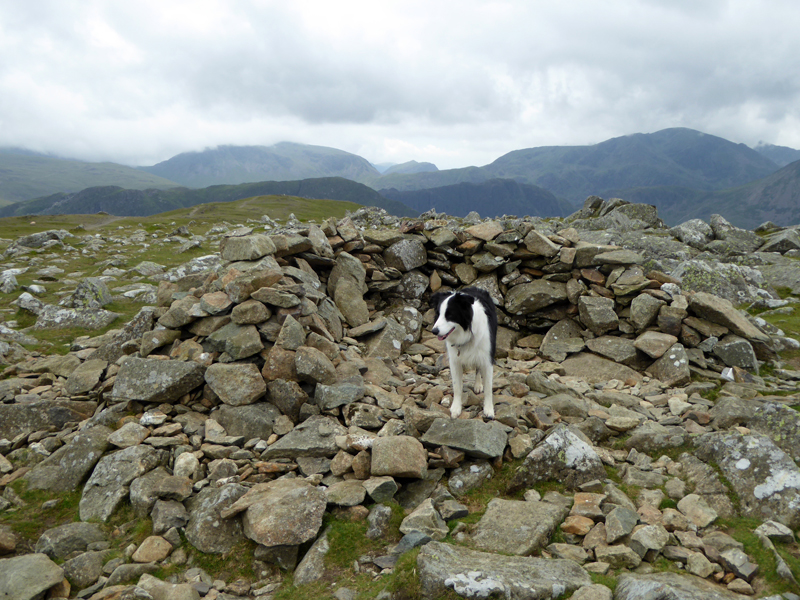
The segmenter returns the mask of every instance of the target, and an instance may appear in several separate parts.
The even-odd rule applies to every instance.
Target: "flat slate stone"
[[[81,521],[98,520],[105,522],[111,516],[118,505],[129,493],[128,485],[136,478],[151,470],[161,462],[161,452],[147,445],[139,445],[126,448],[105,456],[99,461],[86,484],[79,505]]]
[[[46,530],[37,540],[35,551],[46,555],[52,558],[62,559],[74,552],[84,552],[90,543],[105,541],[106,537],[101,527],[94,523],[71,522]]]
[[[194,547],[204,553],[219,554],[227,552],[245,539],[241,519],[225,519],[221,518],[221,512],[228,508],[249,491],[243,486],[235,483],[231,483],[219,488],[205,488],[187,501],[187,508],[189,512],[189,520],[186,526],[186,538]]]
[[[200,364],[190,361],[185,362],[169,360],[145,359],[131,357],[124,361],[117,375],[111,395],[115,400],[133,400],[145,402],[172,403],[204,382],[204,369]]]
[[[675,573],[656,573],[644,575],[622,573],[614,593],[615,600],[669,599],[692,600],[743,600],[750,596],[743,596],[729,591],[721,586],[695,576],[688,576]]]
[[[109,446],[108,440],[113,430],[103,426],[95,426],[79,432],[70,441],[34,467],[24,478],[28,483],[29,489],[41,489],[60,492],[75,490],[90,473]]]
[[[41,430],[46,430],[52,427],[56,430],[61,430],[67,422],[80,422],[92,416],[97,406],[96,402],[80,401],[55,400],[51,401],[44,401],[27,404],[0,404],[0,439],[4,438],[11,440],[23,433],[30,433]]]
[[[572,560],[507,556],[470,550],[466,548],[438,542],[429,542],[420,552],[417,558],[417,566],[423,598],[443,598],[451,589],[464,598],[480,598],[497,597],[512,600],[542,600],[560,597],[569,592],[592,583],[590,575]]]
[[[335,440],[336,436],[346,435],[347,431],[337,420],[322,416],[312,416],[300,424],[291,431],[269,447],[262,455],[263,459],[278,458],[319,457],[333,457],[339,450]]]
[[[493,421],[488,423],[473,419],[435,419],[421,439],[423,443],[433,446],[445,446],[464,451],[467,455],[478,458],[494,458],[502,455],[507,442],[507,435],[502,425]]]
[[[478,548],[491,552],[519,555],[529,555],[543,548],[549,541],[557,526],[562,522],[569,512],[568,507],[544,502],[507,500],[495,498],[490,501],[486,512],[479,523],[473,541]]]
[[[60,583],[64,576],[62,568],[57,565],[44,554],[27,554],[21,556],[0,560],[0,598],[12,600],[31,600],[42,597],[43,592]]]

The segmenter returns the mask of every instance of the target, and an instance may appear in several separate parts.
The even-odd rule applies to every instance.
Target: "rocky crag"
[[[325,579],[329,513],[368,522],[367,538],[385,538],[394,506],[404,509],[400,540],[356,561],[355,571],[387,578],[405,552],[415,551],[420,594],[433,599],[452,592],[464,597],[611,599],[764,597],[764,572],[723,524],[746,516],[789,586],[794,576],[778,548],[795,549],[800,516],[798,373],[779,360],[779,353],[800,345],[775,327],[734,307],[745,302],[769,311],[793,311],[793,300],[780,300],[774,288],[796,289],[800,281],[798,232],[765,224],[759,234],[734,228],[721,217],[664,228],[653,207],[591,197],[581,211],[565,219],[449,217],[431,212],[407,221],[368,208],[340,221],[214,227],[203,237],[180,231],[169,237],[176,247],[214,243],[219,251],[168,270],[142,262],[134,268],[160,284],[130,284],[115,290],[146,304],[122,329],[76,339],[67,355],[42,355],[24,350],[30,333],[3,326],[0,348],[7,364],[0,387],[0,514],[12,515],[25,505],[20,489],[81,493],[76,516],[27,541],[10,527],[0,528],[0,589],[7,598],[71,597],[92,598],[269,598],[282,592],[283,572],[293,572],[294,587]],[[467,285],[485,288],[497,304],[500,326],[495,381],[496,420],[486,422],[471,390],[461,419],[450,420],[451,385],[443,344],[425,329],[433,317],[425,302],[430,292]],[[58,306],[39,301],[33,285],[17,297],[14,305],[37,316],[35,328],[107,326],[117,316],[103,309],[126,270],[110,268],[75,283]],[[5,253],[4,293],[16,292],[15,272],[56,248],[78,253],[99,242],[93,235],[74,241],[66,231],[52,231],[11,242]],[[248,539],[254,543],[255,579],[216,580],[190,561],[196,553],[228,555]],[[114,557],[107,522],[127,508],[152,527],[152,535]],[[499,495],[480,508],[478,521],[468,521],[470,493],[496,477],[505,463],[514,466]],[[99,240],[124,245],[144,242],[143,232]],[[164,581],[153,574],[165,567],[180,567]],[[338,587],[336,598],[355,597],[355,591]],[[615,590],[594,582],[616,580]]]

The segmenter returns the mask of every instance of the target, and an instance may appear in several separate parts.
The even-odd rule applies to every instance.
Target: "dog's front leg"
[[[473,389],[476,394],[480,394],[483,390],[483,384],[481,374],[481,367],[476,368],[475,381]]]
[[[488,419],[494,419],[493,394],[492,385],[493,387],[493,367],[492,363],[488,361],[479,367],[478,371],[483,371],[484,386],[484,403],[483,408],[484,416]]]
[[[450,410],[451,418],[458,418],[462,411],[463,374],[462,366],[455,350],[448,346],[448,353],[453,389],[453,401]]]

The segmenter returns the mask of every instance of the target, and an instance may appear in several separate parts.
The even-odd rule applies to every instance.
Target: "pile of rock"
[[[85,596],[139,576],[142,589],[159,585],[149,575],[161,564],[184,564],[180,533],[200,552],[226,553],[247,537],[258,544],[255,557],[266,574],[270,565],[295,570],[295,585],[320,578],[327,540],[321,528],[324,511],[337,508],[370,522],[369,536],[382,537],[393,499],[407,510],[400,546],[361,561],[359,569],[390,570],[403,550],[448,536],[446,521],[466,516],[463,494],[486,483],[503,461],[524,458],[507,491],[525,490],[525,500],[492,500],[477,527],[456,526],[454,537],[475,549],[431,542],[418,555],[422,587],[433,597],[447,586],[468,597],[526,587],[542,598],[591,587],[588,573],[637,568],[636,585],[692,586],[681,579],[665,583],[642,567],[663,556],[693,574],[749,594],[757,569],[738,543],[715,527],[717,517],[741,514],[769,521],[764,538],[790,539],[799,525],[800,475],[796,462],[800,417],[772,392],[796,391],[796,372],[784,371],[785,381],[758,377],[758,366],[797,342],[737,311],[730,302],[705,292],[683,293],[680,280],[645,265],[642,252],[582,240],[574,227],[559,228],[535,219],[488,221],[461,228],[438,216],[407,222],[397,229],[362,229],[350,218],[264,236],[244,227],[221,238],[217,269],[164,277],[157,291],[157,307],[145,307],[123,330],[94,339],[77,340],[68,356],[32,357],[5,371],[13,377],[0,382],[0,510],[19,502],[9,484],[23,477],[29,488],[64,491],[82,488],[80,520],[106,522],[124,501],[153,522],[153,536],[120,562],[106,560],[104,541],[93,534],[61,554],[46,545],[58,532],[48,531],[37,544],[37,552],[68,560],[60,570]],[[463,420],[449,419],[450,390],[443,344],[423,329],[432,317],[424,303],[428,292],[463,285],[485,288],[497,303],[501,324],[495,382],[496,422],[478,420],[480,401],[470,391]],[[275,590],[274,580],[209,584],[186,575],[182,583],[203,594],[265,596]],[[597,207],[590,201],[572,224],[603,219],[647,224],[652,211],[617,203]],[[0,568],[44,570],[45,559],[36,554],[0,561]],[[692,381],[692,377],[727,381],[717,404],[699,395],[718,384]],[[568,494],[534,492],[536,483],[562,481]],[[740,500],[738,508],[730,501],[726,485],[710,463],[718,466]],[[682,446],[697,448],[671,459],[661,453]],[[548,543],[560,528],[564,543]]]

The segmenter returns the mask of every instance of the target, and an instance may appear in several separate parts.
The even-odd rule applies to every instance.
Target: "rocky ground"
[[[2,378],[0,385],[0,593],[3,598],[367,598],[468,597],[618,599],[798,598],[800,491],[796,299],[800,291],[800,242],[796,230],[765,225],[753,232],[736,229],[719,216],[666,229],[652,207],[593,197],[569,219],[449,217],[432,213],[402,221],[372,208],[320,224],[263,220],[244,224],[201,223],[160,234],[122,228],[112,234],[54,230],[7,241],[0,281]],[[450,420],[451,381],[442,343],[427,331],[433,317],[426,302],[431,291],[468,285],[486,288],[498,306],[500,326],[494,384],[496,420],[482,419],[481,400],[470,390],[462,419]],[[48,331],[84,332],[70,341],[67,354],[46,343]]]

